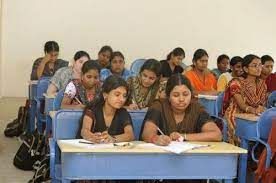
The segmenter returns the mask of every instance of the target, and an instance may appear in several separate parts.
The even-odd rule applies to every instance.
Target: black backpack
[[[32,179],[27,182],[30,183],[41,183],[50,182],[50,157],[48,153],[41,158],[41,160],[36,161],[33,167],[34,167],[35,171],[34,175]]]
[[[46,149],[45,140],[45,136],[38,133],[40,132],[36,131],[32,134],[29,134],[24,137],[23,142],[16,153],[14,158],[13,163],[17,168],[24,170],[32,170],[34,169],[33,166],[36,161],[42,158],[45,153],[45,147]]]
[[[8,137],[20,136],[25,130],[26,132],[28,122],[29,120],[29,102],[27,99],[25,106],[23,106],[19,107],[17,119],[14,119],[11,123],[7,124],[7,125],[4,131],[5,136]]]

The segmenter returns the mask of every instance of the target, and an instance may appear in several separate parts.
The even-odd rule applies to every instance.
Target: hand
[[[130,104],[128,108],[131,110],[138,110],[139,108],[137,104]]]
[[[51,59],[51,55],[48,53],[46,53],[44,57],[44,59],[46,63],[50,61]]]
[[[178,139],[181,138],[181,134],[177,132],[172,132],[170,135],[171,140],[176,141],[180,140]]]
[[[110,135],[109,135],[107,131],[104,131],[103,133],[102,131],[101,138],[104,143],[114,143],[115,141],[115,139]]]
[[[168,136],[164,135],[159,135],[154,143],[157,145],[164,146],[168,146],[170,144],[171,140],[172,139]]]
[[[259,105],[256,110],[256,113],[257,115],[263,113],[264,112],[266,108],[263,106],[261,106]]]
[[[98,143],[97,144],[101,142],[100,134],[102,133],[90,133],[90,134],[84,137],[84,139],[90,141],[94,143]]]

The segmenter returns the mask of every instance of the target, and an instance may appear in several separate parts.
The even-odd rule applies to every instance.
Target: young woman
[[[131,110],[142,109],[148,107],[156,97],[158,93],[160,82],[161,69],[160,62],[154,59],[148,59],[141,67],[139,75],[134,77],[134,76],[129,78],[127,82],[130,89],[130,96],[126,108]]]
[[[47,92],[48,95],[52,95],[56,94],[59,90],[64,89],[69,82],[73,79],[80,79],[81,77],[81,69],[84,63],[90,59],[90,57],[88,53],[84,51],[79,51],[75,53],[74,58],[73,65],[68,67],[64,67],[58,70],[51,79],[48,87]]]
[[[106,68],[101,70],[101,81],[104,81],[107,77],[111,75],[115,75],[119,77],[121,77],[125,80],[126,80],[132,75],[131,71],[125,68],[125,60],[124,56],[121,52],[117,51],[115,52],[113,52],[110,61],[110,69],[106,69]]]
[[[171,51],[167,57],[167,59],[165,60],[160,61],[161,63],[161,72],[162,78],[167,79],[173,74],[177,73],[181,73],[183,72],[183,68],[181,66],[182,61],[185,57],[185,53],[183,49],[179,47],[178,47]]]
[[[237,145],[241,144],[239,140],[235,135],[235,128],[236,126],[234,117],[235,113],[247,113],[260,114],[265,110],[265,106],[267,98],[267,88],[264,80],[260,78],[262,68],[262,64],[260,58],[255,55],[250,54],[244,57],[242,65],[244,73],[243,77],[235,78],[231,81],[225,91],[223,105],[223,110],[224,116],[228,123],[228,139],[230,143]]]
[[[83,118],[81,126],[80,136],[85,139],[91,141],[95,143],[106,142],[115,142],[130,141],[134,140],[134,135],[133,131],[131,118],[127,110],[123,107],[127,99],[128,93],[128,87],[126,82],[121,78],[114,76],[109,76],[103,84],[102,89],[100,96],[93,101],[86,107],[84,111]]]
[[[32,80],[36,80],[40,79],[41,76],[48,77],[53,76],[54,74],[59,68],[66,67],[68,66],[68,62],[61,59],[58,59],[59,51],[59,46],[57,42],[53,41],[47,41],[44,46],[44,50],[45,56],[40,58],[36,59],[33,64],[32,71],[30,79]]]
[[[169,144],[171,140],[172,141],[178,140],[181,136],[186,141],[219,141],[222,139],[222,135],[218,127],[212,120],[208,114],[201,105],[193,100],[193,96],[191,84],[189,80],[184,76],[180,74],[177,74],[170,77],[167,83],[166,88],[166,92],[167,98],[160,100],[156,100],[149,109],[145,117],[141,136],[144,141],[153,143],[158,145],[165,146]],[[159,128],[165,135],[161,135],[156,128]]]
[[[274,64],[274,61],[272,57],[268,55],[265,55],[261,57],[262,65],[263,65],[261,74],[261,78],[265,80],[267,87],[267,91],[270,93],[276,90],[276,74],[272,72]]]
[[[61,108],[64,109],[84,109],[85,105],[92,101],[99,92],[100,88],[100,83],[99,79],[100,67],[95,61],[90,60],[90,61],[85,62],[82,67],[82,72],[81,79],[75,79],[70,82],[66,87],[64,92],[64,96],[61,104]]]
[[[208,65],[208,61],[209,57],[206,51],[202,49],[199,49],[195,51],[193,58],[193,69],[184,73],[184,74],[190,81],[193,88],[194,92],[195,95],[200,94],[215,95],[219,92],[216,91],[217,87],[217,82],[215,76],[209,71],[207,67]]]
[[[98,53],[98,59],[95,61],[99,63],[97,64],[100,64],[101,68],[109,68],[110,64],[109,66],[110,62],[110,59],[113,52],[112,48],[111,47],[106,45],[107,46],[103,46]]]
[[[217,68],[213,69],[212,72],[216,77],[217,79],[221,76],[220,75],[227,72],[229,68],[229,56],[228,56],[224,54],[220,55],[217,59]]]
[[[230,71],[222,74],[220,76],[217,83],[217,91],[219,92],[223,92],[227,86],[227,85],[233,78],[240,77],[243,73],[242,64],[243,58],[239,57],[240,56],[236,56],[232,58],[230,62]]]

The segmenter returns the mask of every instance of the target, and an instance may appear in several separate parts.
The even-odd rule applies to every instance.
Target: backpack
[[[35,171],[34,175],[32,179],[27,182],[30,183],[43,183],[50,182],[50,155],[48,154],[44,155],[46,156],[41,157],[41,159],[35,162],[34,166]]]
[[[44,135],[38,134],[40,133],[36,130],[33,134],[29,134],[25,136],[21,145],[15,155],[13,162],[14,166],[15,166],[20,169],[25,170],[33,170],[33,166],[35,162],[41,158],[45,153],[45,139]]]
[[[18,119],[15,119],[7,125],[4,131],[5,136],[8,137],[20,136],[25,130],[26,132],[28,122],[29,120],[29,102],[27,99],[25,106],[23,106],[19,107],[17,118]]]

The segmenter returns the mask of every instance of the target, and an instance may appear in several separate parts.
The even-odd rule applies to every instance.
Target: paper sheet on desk
[[[215,100],[219,97],[218,96],[214,95],[206,95],[198,94],[198,98],[203,98],[211,100]]]
[[[186,151],[198,148],[207,147],[208,147],[208,145],[192,144],[194,143],[184,142],[179,142],[173,141],[167,146],[160,146],[150,143],[139,144],[138,146],[146,148],[160,148],[165,150],[171,152],[178,154],[179,154]]]
[[[112,148],[115,146],[111,143],[105,144],[85,144],[87,143],[91,143],[92,142],[82,139],[71,139],[69,140],[59,140],[64,144],[66,144],[82,148],[96,148],[100,149],[105,148]],[[86,143],[79,143],[81,142],[86,142]]]

